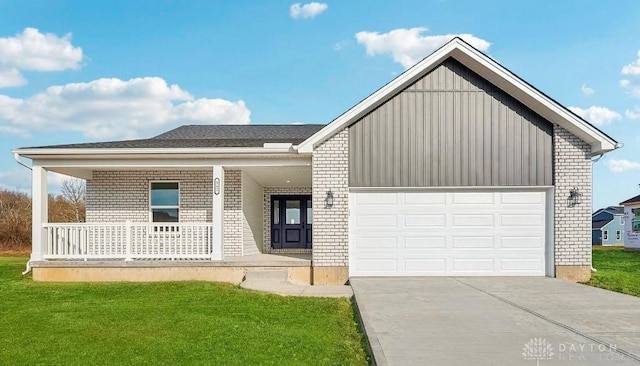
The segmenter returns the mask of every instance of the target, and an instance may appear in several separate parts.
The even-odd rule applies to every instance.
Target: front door
[[[311,195],[280,195],[271,197],[271,240],[273,249],[290,249],[311,248],[313,215]]]

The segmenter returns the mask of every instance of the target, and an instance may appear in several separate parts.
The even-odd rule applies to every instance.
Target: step
[[[245,282],[249,281],[250,282],[258,281],[261,282],[288,282],[288,270],[274,269],[250,269],[245,274]]]

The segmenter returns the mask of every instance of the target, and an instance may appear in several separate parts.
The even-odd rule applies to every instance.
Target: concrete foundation
[[[313,267],[313,285],[342,285],[346,284],[349,278],[349,274],[348,267]]]
[[[570,266],[556,265],[555,268],[556,277],[562,279],[574,282],[584,282],[588,281],[591,277],[591,266]]]

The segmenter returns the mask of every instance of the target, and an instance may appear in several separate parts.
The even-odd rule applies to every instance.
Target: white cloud
[[[242,100],[234,102],[222,99],[197,99],[177,85],[168,85],[164,79],[157,77],[146,77],[127,80],[114,79],[100,79],[85,83],[76,83],[50,87],[38,94],[22,99],[0,95],[0,126],[8,131],[15,128],[15,134],[19,131],[74,131],[83,133],[88,138],[102,140],[128,138],[147,137],[176,126],[188,123],[213,124],[246,124],[250,122],[250,112]]]
[[[4,69],[0,67],[0,88],[12,87],[16,87],[24,85],[27,83],[26,79],[22,76],[18,69],[12,68],[4,68]]]
[[[605,107],[595,106],[591,106],[590,108],[584,109],[577,107],[569,107],[570,110],[579,116],[595,125],[602,126],[610,123],[613,121],[621,118],[620,114]]]
[[[640,106],[635,106],[633,110],[629,110],[628,108],[625,112],[625,116],[627,119],[634,120],[640,120]]]
[[[581,88],[582,93],[586,96],[589,96],[595,93],[595,91],[593,88],[589,87],[585,84],[583,84]]]
[[[620,173],[628,171],[636,170],[640,170],[640,162],[632,161],[624,159],[617,159],[613,158],[605,161],[605,162],[608,167],[612,172],[616,173]]]
[[[393,30],[389,32],[385,33],[372,32],[364,31],[356,33],[355,37],[358,43],[364,46],[368,55],[391,54],[395,62],[399,63],[406,69],[412,66],[441,46],[455,37],[459,37],[478,49],[482,51],[487,51],[491,44],[487,41],[470,34],[422,35],[428,28],[420,27],[406,29],[402,28]]]
[[[40,71],[59,71],[79,68],[83,58],[82,48],[71,45],[71,34],[67,34],[61,37],[51,33],[44,34],[34,28],[25,28],[23,32],[11,37],[0,37],[0,87],[12,87],[24,85],[26,81],[19,70]]]
[[[638,51],[637,54],[638,58],[636,60],[629,64],[623,67],[621,71],[623,75],[635,75],[640,76],[640,51]]]
[[[329,6],[325,3],[312,2],[303,5],[300,3],[296,3],[290,6],[290,16],[294,19],[308,18],[312,18],[316,16],[325,11]]]

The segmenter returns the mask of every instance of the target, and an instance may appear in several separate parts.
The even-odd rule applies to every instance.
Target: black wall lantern
[[[582,201],[582,195],[576,187],[574,187],[574,188],[570,190],[569,195],[567,199],[567,203],[568,207],[573,207],[581,203]]]
[[[332,191],[330,190],[328,191],[327,191],[325,199],[325,206],[326,208],[330,208],[333,206],[334,202],[334,196]]]

